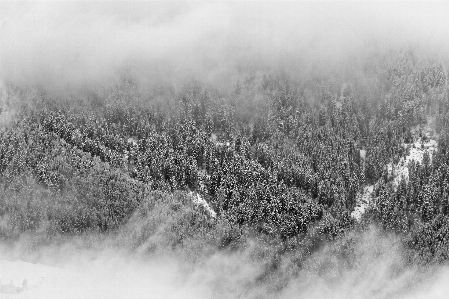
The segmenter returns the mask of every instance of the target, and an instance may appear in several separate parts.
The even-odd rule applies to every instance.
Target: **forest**
[[[145,91],[132,76],[123,76],[115,85],[57,95],[35,86],[20,86],[6,82],[2,88],[2,108],[0,117],[0,239],[7,244],[27,240],[27,246],[34,248],[67,238],[95,235],[101,238],[113,236],[114,245],[142,251],[150,255],[168,251],[198,261],[217,252],[234,252],[246,249],[251,239],[258,245],[254,259],[263,261],[265,269],[259,280],[278,279],[275,287],[282,288],[282,260],[289,259],[289,274],[300,273],[308,259],[329,245],[348,267],[356,267],[353,259],[359,234],[375,227],[383,234],[396,236],[401,244],[406,265],[419,266],[446,264],[449,260],[449,89],[446,67],[443,62],[411,49],[372,55],[350,76],[329,72],[298,78],[282,71],[255,71],[236,81],[232,90],[224,90],[198,80],[188,82],[180,89],[164,84]],[[396,177],[389,172],[388,165],[395,165],[415,147],[415,141],[429,139],[420,129],[429,126],[437,143],[436,150],[419,161],[411,161],[406,165],[408,176]],[[352,213],[360,203],[362,193],[366,186],[372,186],[369,203],[359,218]]]

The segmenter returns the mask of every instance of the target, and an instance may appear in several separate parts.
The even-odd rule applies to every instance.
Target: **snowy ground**
[[[195,285],[180,281],[182,270],[173,262],[162,257],[156,260],[149,262],[145,260],[112,254],[108,254],[94,259],[90,259],[73,249],[66,261],[59,261],[57,267],[46,265],[42,262],[37,263],[25,262],[19,259],[9,259],[0,256],[0,299],[123,299],[130,298],[134,299],[161,298],[173,299],[196,298],[204,298],[203,293],[199,291]],[[196,292],[200,296],[193,296]],[[46,259],[51,260],[51,255]]]
[[[408,170],[408,166],[411,161],[415,161],[421,163],[423,162],[423,158],[426,151],[431,159],[433,153],[437,147],[437,141],[433,139],[423,142],[420,140],[416,142],[410,146],[410,153],[405,157],[401,157],[400,161],[395,166],[392,162],[387,165],[388,172],[391,177],[393,177],[393,185],[396,189],[403,177],[407,181],[409,173]]]
[[[0,295],[1,299],[16,298],[36,298],[38,293],[51,293],[58,287],[64,287],[63,281],[69,281],[73,275],[59,268],[27,262],[10,260],[0,260]],[[51,287],[46,284],[50,281],[55,282],[53,281],[59,282],[52,287],[52,290],[47,288]]]
[[[411,161],[422,163],[425,152],[429,154],[429,158],[431,159],[433,154],[437,149],[437,139],[438,137],[430,126],[430,120],[426,125],[413,127],[411,131],[413,138],[413,143],[409,144],[404,143],[403,147],[409,149],[409,154],[404,157],[401,157],[397,164],[391,163],[387,164],[387,170],[389,175],[393,181],[393,186],[395,189],[403,178],[408,182],[408,166]],[[359,220],[369,205],[370,205],[375,185],[369,185],[364,187],[363,191],[358,195],[356,207],[350,215],[357,220]],[[363,161],[366,155],[366,150],[360,150],[360,155]],[[420,137],[420,130],[422,138]]]
[[[216,213],[210,206],[205,199],[202,198],[201,195],[195,192],[190,191],[190,196],[194,199],[191,201],[197,205],[201,206],[203,209],[207,211],[210,216],[214,218],[216,217]]]
[[[351,214],[352,217],[358,220],[359,220],[364,213],[366,209],[369,205],[372,197],[372,194],[374,190],[374,185],[370,185],[365,187],[364,186],[363,192],[361,192],[358,196],[357,201],[357,205],[353,212]]]
[[[409,153],[406,157],[401,157],[400,161],[396,164],[390,163],[387,166],[388,171],[389,175],[393,178],[393,186],[396,187],[398,186],[402,178],[408,181],[408,166],[411,161],[422,163],[423,159],[425,153],[428,153],[431,160],[433,154],[437,149],[437,137],[432,129],[429,124],[430,120],[427,125],[422,126],[418,126],[414,127],[411,131],[414,139],[412,144],[403,144],[404,148],[409,148]],[[420,137],[420,130],[422,138]]]

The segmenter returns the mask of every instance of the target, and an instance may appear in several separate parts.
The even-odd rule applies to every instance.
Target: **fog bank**
[[[1,38],[0,59],[0,80],[20,84],[38,84],[48,87],[58,87],[110,83],[125,74],[136,76],[144,85],[161,82],[179,85],[192,78],[224,87],[234,84],[238,77],[255,70],[268,71],[283,69],[295,76],[332,70],[345,71],[368,55],[399,48],[416,47],[446,56],[449,48],[446,36],[449,29],[446,13],[449,9],[449,3],[445,2],[356,2],[266,2],[260,3],[210,2],[100,2],[15,2],[1,1],[0,6]]]
[[[26,273],[19,273],[31,284],[16,295],[9,294],[10,298],[61,298],[61,294],[66,298],[247,298],[280,298],[284,299],[303,298],[321,299],[328,298],[351,298],[382,299],[386,298],[421,299],[443,298],[448,291],[449,268],[445,266],[434,266],[423,268],[416,266],[407,266],[403,258],[400,242],[393,236],[385,236],[374,228],[360,235],[347,236],[357,243],[352,258],[349,262],[340,254],[342,249],[341,245],[329,244],[316,252],[298,268],[294,263],[296,252],[283,255],[277,269],[267,272],[266,262],[256,256],[261,249],[255,241],[250,241],[245,248],[232,253],[218,251],[193,263],[168,250],[164,253],[152,254],[144,254],[108,245],[99,240],[94,247],[75,240],[56,245],[48,245],[32,250],[27,250],[24,243],[13,246],[0,246],[2,273],[0,277],[2,286],[7,285],[15,267],[27,269]],[[9,283],[21,285],[22,279]],[[37,282],[32,275],[43,277]],[[23,261],[32,263],[23,265]]]

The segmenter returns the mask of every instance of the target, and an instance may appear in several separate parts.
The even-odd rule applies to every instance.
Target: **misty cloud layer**
[[[0,125],[10,122],[13,117],[13,105],[2,101],[19,102],[19,95],[9,96],[6,85],[37,85],[51,89],[115,84],[122,76],[134,76],[143,86],[161,83],[179,87],[193,78],[228,90],[239,79],[254,71],[269,72],[284,71],[293,77],[306,77],[311,74],[336,73],[358,76],[352,69],[363,63],[367,57],[392,50],[414,48],[448,63],[449,2],[348,3],[344,2],[308,3],[266,2],[260,3],[210,2],[84,2],[13,2],[1,1],[0,6],[0,107],[6,107],[0,119]],[[36,298],[57,298],[61,291],[73,287],[72,298],[265,298],[275,294],[280,299],[307,298],[402,298],[406,299],[443,298],[448,292],[449,270],[447,266],[428,266],[427,272],[417,267],[407,268],[400,246],[394,238],[371,231],[360,237],[353,268],[348,268],[332,248],[333,244],[314,254],[300,270],[291,268],[294,257],[286,255],[274,277],[260,282],[264,265],[253,259],[252,247],[232,254],[217,251],[199,262],[188,261],[169,251],[165,257],[157,254],[147,256],[111,249],[85,249],[83,244],[52,245],[32,253],[0,245],[0,259],[25,260],[56,266],[72,273],[82,273],[71,280],[63,281],[48,293],[39,293]]]
[[[125,73],[134,75],[146,83],[158,81],[177,85],[191,78],[226,86],[235,83],[236,78],[252,70],[286,70],[295,75],[311,70],[318,71],[334,68],[341,69],[355,63],[365,55],[402,46],[416,46],[441,53],[447,52],[449,46],[445,37],[449,29],[446,13],[449,9],[449,3],[384,3],[380,2],[366,3],[329,2],[323,3],[298,2],[294,3],[275,2],[253,3],[199,3],[177,2],[162,3],[146,2],[2,2],[0,11],[1,30],[0,79],[7,82],[39,84],[60,87],[66,84],[108,83]]]
[[[24,243],[13,248],[0,245],[0,253],[3,259],[13,261],[17,259],[54,267],[54,273],[39,286],[29,292],[36,298],[59,298],[63,293],[65,298],[176,298],[180,299],[195,298],[279,298],[283,299],[304,298],[322,299],[327,298],[341,299],[346,298],[384,299],[389,298],[412,299],[442,299],[449,290],[446,282],[449,277],[449,269],[443,266],[427,269],[406,266],[401,255],[401,248],[393,236],[384,236],[374,228],[355,238],[357,244],[352,267],[348,267],[344,260],[335,254],[339,245],[329,245],[318,251],[307,260],[300,272],[295,274],[291,271],[292,259],[288,255],[284,256],[280,267],[270,279],[260,280],[260,276],[264,273],[264,266],[254,255],[257,251],[257,244],[248,244],[247,249],[232,253],[217,252],[198,262],[191,263],[168,251],[164,254],[150,255],[140,255],[105,245],[99,239],[95,249],[85,246],[78,239],[61,244],[45,246],[32,252],[24,249]]]

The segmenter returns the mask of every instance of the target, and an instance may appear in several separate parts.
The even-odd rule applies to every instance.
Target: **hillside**
[[[3,243],[18,247],[24,256],[43,247],[73,238],[82,238],[82,248],[106,242],[109,246],[147,255],[173,254],[194,264],[219,254],[243,252],[252,244],[256,244],[250,260],[262,266],[261,273],[247,284],[268,283],[271,293],[281,292],[321,251],[334,248],[342,267],[356,268],[357,237],[376,227],[385,235],[394,235],[400,245],[401,266],[424,267],[447,264],[449,255],[448,140],[449,87],[443,64],[410,52],[399,51],[368,59],[360,70],[362,77],[352,77],[351,82],[334,73],[298,80],[281,73],[255,73],[238,83],[232,91],[224,92],[195,80],[177,91],[169,88],[145,92],[129,76],[114,86],[102,89],[54,94],[32,86],[23,87],[6,84],[2,86],[0,145],[0,236]],[[2,281],[1,294],[25,293],[34,278],[27,278],[27,287],[20,280],[12,283]],[[6,269],[9,262],[4,260],[1,267]],[[18,263],[17,267],[32,265]]]

